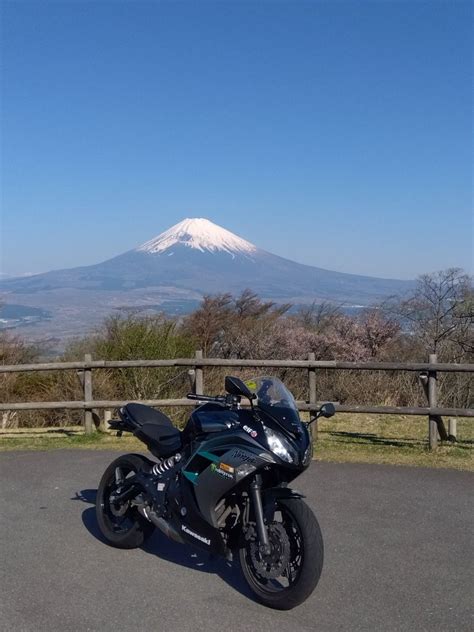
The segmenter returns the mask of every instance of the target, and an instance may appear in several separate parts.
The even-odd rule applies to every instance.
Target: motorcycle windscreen
[[[249,389],[257,395],[257,400],[256,405],[267,414],[274,418],[287,430],[293,433],[301,428],[301,422],[298,409],[294,398],[292,394],[283,383],[282,381],[275,377],[267,377],[263,376],[245,381]]]

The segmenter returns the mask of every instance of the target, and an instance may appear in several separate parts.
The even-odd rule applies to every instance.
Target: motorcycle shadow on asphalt
[[[168,538],[156,528],[154,535],[140,548],[145,552],[166,561],[198,571],[217,575],[230,586],[238,592],[250,599],[255,600],[244,579],[238,561],[231,562],[187,545],[178,543]],[[96,489],[87,489],[76,493],[72,500],[78,500],[94,506],[85,509],[82,513],[82,519],[84,526],[92,536],[101,542],[108,545],[98,527],[95,510]]]

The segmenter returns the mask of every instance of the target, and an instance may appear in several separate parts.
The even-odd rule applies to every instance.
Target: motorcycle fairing
[[[217,527],[215,508],[220,499],[225,496],[244,479],[258,469],[269,463],[275,463],[273,457],[254,439],[243,430],[238,429],[213,436],[199,445],[199,449],[190,458],[183,468],[183,473],[186,479],[183,483],[183,487],[189,487],[196,501],[197,509],[206,522],[212,526]]]
[[[219,529],[210,524],[202,517],[198,508],[191,489],[192,485],[186,481],[182,480],[181,491],[179,505],[174,507],[172,523],[174,527],[180,534],[184,540],[206,551],[222,556],[225,552],[225,544]]]

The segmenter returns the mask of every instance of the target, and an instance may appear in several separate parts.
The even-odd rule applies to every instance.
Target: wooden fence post
[[[195,386],[195,369],[189,369],[187,373],[190,387],[192,393],[196,393]]]
[[[317,399],[316,388],[316,370],[313,368],[309,368],[308,371],[309,399],[309,405],[314,404],[314,408],[310,408],[309,412],[310,418],[316,415],[317,411],[316,403]],[[310,427],[313,441],[316,441],[318,437],[318,431],[317,420]],[[315,361],[315,353],[311,351],[308,355],[308,361]]]
[[[112,411],[109,409],[104,409],[102,422],[99,426],[102,432],[109,432],[110,428],[110,422],[112,418]]]
[[[448,430],[449,440],[453,442],[457,442],[457,419],[455,418],[450,418],[448,421]]]
[[[83,381],[84,391],[84,402],[92,401],[93,398],[92,393],[92,370],[86,368],[84,371],[84,377]],[[84,411],[84,425],[86,434],[91,434],[94,426],[93,421],[93,414],[92,409],[86,408]],[[91,354],[85,354],[84,359],[85,363],[93,361]]]
[[[203,359],[203,350],[196,350],[195,355],[196,361],[194,381],[195,389],[195,394],[201,395],[204,393],[203,368],[198,362],[198,361]]]
[[[436,423],[439,438],[443,441],[452,440],[446,429],[442,416],[436,415],[432,415],[430,419]],[[429,406],[431,406],[430,401],[429,387],[430,381],[430,377],[429,379],[430,371],[419,374],[419,378],[421,383]],[[435,384],[434,382],[435,393],[436,395],[436,372],[435,374]],[[435,353],[433,357],[436,357]],[[435,398],[437,402],[437,398],[435,397]]]
[[[436,371],[430,370],[428,372],[428,403],[430,408],[434,408],[437,407],[437,376]],[[438,444],[438,425],[435,417],[431,413],[429,416],[429,446],[430,450],[436,449]],[[429,354],[429,361],[431,365],[437,362],[437,354]]]

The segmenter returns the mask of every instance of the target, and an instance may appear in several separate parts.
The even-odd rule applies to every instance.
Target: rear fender
[[[119,433],[126,432],[134,432],[135,429],[129,426],[121,420],[112,420],[108,423],[110,431],[111,430],[118,431]]]

